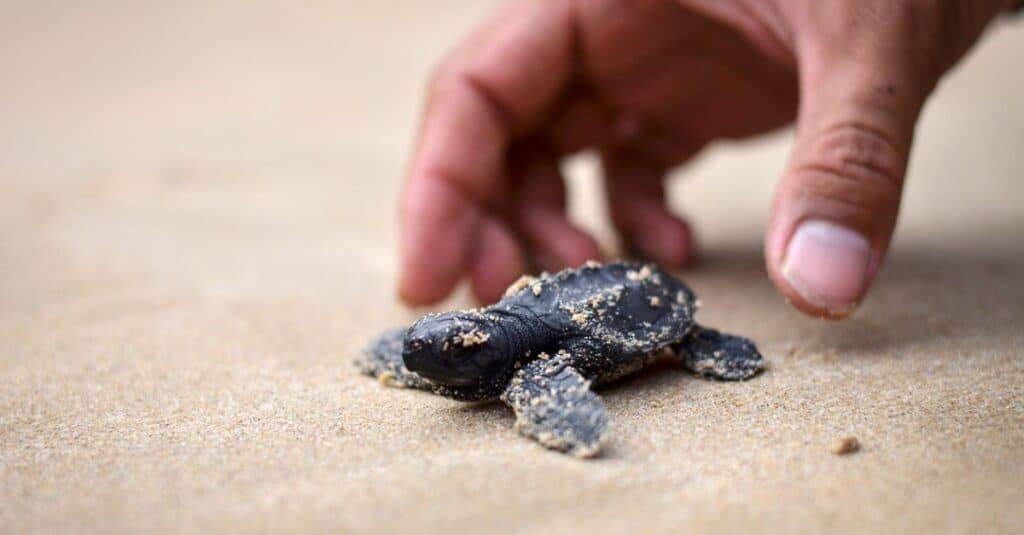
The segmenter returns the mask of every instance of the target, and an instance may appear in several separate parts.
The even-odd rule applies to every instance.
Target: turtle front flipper
[[[546,447],[571,454],[578,457],[590,457],[598,453],[609,419],[607,412],[600,398],[589,389],[590,383],[575,369],[570,365],[568,355],[563,353],[552,357],[544,355],[525,364],[515,375],[500,399],[512,407],[516,415],[516,429],[521,433],[536,440]]]
[[[721,333],[717,330],[694,325],[690,333],[674,347],[679,357],[688,368],[702,377],[723,380],[744,380],[754,376],[764,368],[764,361],[755,344],[747,338]]]
[[[432,385],[423,378],[407,369],[404,363],[402,355],[404,339],[406,328],[400,327],[387,330],[371,341],[356,360],[356,365],[363,374],[377,378],[382,384],[395,387],[431,390]]]

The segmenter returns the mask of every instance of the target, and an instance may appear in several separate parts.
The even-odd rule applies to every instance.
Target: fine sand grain
[[[415,316],[393,300],[396,197],[423,83],[439,53],[488,8],[488,3],[448,0],[437,2],[337,2],[279,8],[263,2],[93,3],[50,9],[29,1],[7,6],[0,18],[0,461],[0,532],[475,532],[719,532],[1022,533],[1024,520],[1024,179],[1024,28],[998,27],[941,88],[920,124],[899,233],[871,298],[845,323],[810,320],[787,307],[765,278],[759,243],[775,178],[783,166],[790,134],[711,148],[671,186],[673,205],[692,216],[704,247],[701,265],[682,274],[704,301],[699,321],[754,338],[771,364],[767,372],[744,384],[695,380],[679,366],[665,363],[601,390],[613,423],[604,455],[587,462],[553,453],[516,434],[512,412],[500,405],[461,404],[410,389],[388,388],[359,374],[352,361],[369,336]],[[573,162],[574,214],[609,244],[592,159]],[[865,446],[854,455],[833,455],[835,441],[851,435]],[[445,306],[468,306],[462,293]]]

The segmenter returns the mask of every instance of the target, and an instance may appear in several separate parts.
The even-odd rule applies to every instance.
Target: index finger
[[[505,185],[505,159],[510,140],[536,126],[554,103],[568,80],[573,61],[573,17],[570,1],[525,0],[514,4],[478,30],[452,53],[435,75],[402,200],[400,295],[408,304],[432,304],[447,295],[477,256],[488,254],[487,244],[478,239],[485,214],[499,204]]]

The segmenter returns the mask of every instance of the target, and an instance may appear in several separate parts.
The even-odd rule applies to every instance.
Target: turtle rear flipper
[[[764,368],[764,360],[753,342],[743,337],[721,333],[717,330],[695,325],[687,336],[673,347],[682,361],[688,368],[702,377],[723,380],[744,380],[754,376]]]
[[[411,371],[405,366],[402,355],[404,339],[406,328],[398,327],[386,331],[370,342],[357,359],[356,364],[360,371],[366,375],[377,378],[384,385],[402,388],[411,388],[431,391],[432,385],[423,378]]]
[[[521,433],[536,440],[546,447],[571,454],[578,457],[590,457],[598,453],[609,419],[605,408],[599,397],[589,389],[590,383],[575,369],[569,365],[568,355],[560,354],[548,359],[540,358],[529,362],[516,372],[507,389],[501,396],[501,400],[513,408],[516,415],[516,429]]]

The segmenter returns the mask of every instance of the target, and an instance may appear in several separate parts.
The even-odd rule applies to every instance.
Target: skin
[[[641,255],[669,266],[683,266],[694,256],[694,239],[686,222],[666,208],[663,182],[669,170],[685,162],[714,140],[746,138],[796,123],[795,144],[779,183],[764,243],[768,274],[786,299],[809,315],[842,318],[864,297],[886,253],[895,224],[915,124],[925,101],[939,80],[977,40],[989,22],[1016,2],[995,0],[515,0],[469,35],[440,65],[433,78],[401,205],[402,234],[399,294],[411,305],[431,304],[445,297],[461,278],[468,278],[478,299],[490,302],[531,265],[552,271],[602,256],[594,240],[567,220],[559,160],[584,149],[596,150],[602,159],[612,221],[626,244]],[[846,254],[826,255],[819,280],[807,287],[788,266],[789,245],[802,222],[825,222],[849,231],[847,242],[865,243],[857,264]],[[839,297],[817,291],[823,284]]]

